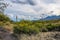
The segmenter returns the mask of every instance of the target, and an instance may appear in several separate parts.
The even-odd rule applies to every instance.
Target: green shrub
[[[7,21],[11,21],[9,20],[11,19],[2,13],[0,13],[0,21],[5,21],[3,22]]]
[[[23,27],[19,26],[15,26],[14,29],[14,33],[21,34],[19,33],[30,34],[35,34],[39,32],[39,28],[32,26],[21,26]]]
[[[19,33],[30,34],[35,34],[41,32],[45,32],[52,31],[56,31],[58,29],[59,32],[60,30],[60,23],[57,22],[57,19],[55,24],[55,20],[51,22],[52,21],[31,21],[23,20],[19,22],[14,23],[18,26],[14,26],[14,30],[13,28],[14,33],[21,34]]]

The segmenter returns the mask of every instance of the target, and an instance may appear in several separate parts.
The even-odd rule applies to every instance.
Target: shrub
[[[35,34],[39,32],[39,28],[32,26],[21,26],[23,27],[19,26],[15,26],[14,29],[14,33],[21,34],[19,33],[30,34]]]
[[[59,32],[60,30],[60,25],[56,20],[56,24],[55,21],[50,22],[52,21],[31,21],[23,20],[19,22],[14,23],[18,26],[14,26],[14,33],[21,34],[19,33],[31,34],[35,34],[41,32],[43,32],[54,31],[58,29]]]
[[[10,21],[9,17],[8,17],[2,13],[0,13],[0,21],[6,22],[4,21]]]

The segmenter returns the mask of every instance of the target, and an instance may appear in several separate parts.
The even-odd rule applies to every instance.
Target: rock
[[[12,34],[7,30],[2,27],[0,27],[0,40],[17,40],[17,37]]]

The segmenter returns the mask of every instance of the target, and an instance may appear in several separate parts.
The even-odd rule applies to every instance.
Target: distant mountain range
[[[60,19],[60,14],[59,16],[53,15],[54,16],[49,16],[45,18],[41,19],[42,20],[53,20]]]

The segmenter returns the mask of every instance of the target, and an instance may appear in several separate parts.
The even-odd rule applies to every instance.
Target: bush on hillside
[[[2,13],[0,13],[0,21],[5,21],[3,22],[7,21],[11,21],[9,20],[11,19]]]
[[[19,26],[15,26],[14,29],[14,33],[21,34],[21,33],[28,34],[35,34],[39,32],[39,29],[32,26],[28,27],[28,26],[21,27]]]
[[[19,22],[17,22],[14,24],[18,26],[14,26],[14,31],[13,29],[14,33],[21,34],[19,33],[31,34],[35,34],[40,32],[44,32],[55,31],[60,31],[60,23],[57,23],[60,21],[56,20],[56,23],[55,20],[51,22],[52,21],[31,21],[23,20]]]

